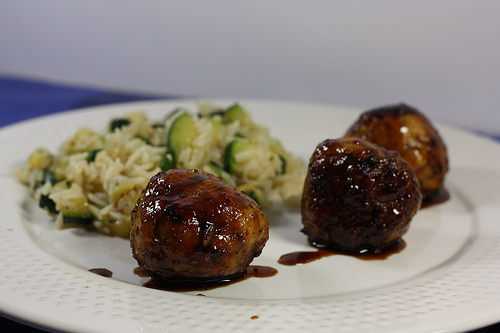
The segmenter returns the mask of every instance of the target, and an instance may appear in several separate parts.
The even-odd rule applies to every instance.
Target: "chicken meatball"
[[[416,109],[405,104],[398,104],[378,108],[364,112],[354,124],[347,131],[346,136],[353,136],[361,138],[381,146],[387,149],[398,151],[414,170],[418,178],[425,201],[430,200],[442,190],[445,178],[449,165],[446,145],[438,132],[424,115]]]
[[[134,256],[141,268],[153,277],[171,280],[215,280],[244,273],[254,257],[259,256],[268,238],[268,222],[256,202],[246,195],[225,184],[217,177],[194,170],[174,169],[167,172],[160,172],[151,179],[132,213],[131,245]]]
[[[390,151],[360,139],[354,138],[345,138],[337,140],[328,139],[318,144],[310,159],[302,199],[302,213],[303,231],[312,243],[351,253],[370,252],[378,252],[391,245],[402,237],[408,229],[410,221],[419,208],[422,198],[417,179],[409,164],[399,156],[397,152]]]

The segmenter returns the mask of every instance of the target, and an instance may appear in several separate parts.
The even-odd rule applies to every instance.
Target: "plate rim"
[[[17,128],[39,122],[50,121],[54,118],[65,117],[79,113],[103,111],[125,107],[149,108],[152,104],[156,105],[182,103],[194,103],[202,101],[213,101],[217,103],[226,103],[235,99],[189,98],[182,98],[178,99],[171,99],[133,102],[103,105],[62,111],[33,118],[14,123],[0,128],[0,139],[5,132],[16,131]],[[327,103],[315,103],[261,99],[237,99],[243,103],[248,102],[262,104],[300,105],[305,106],[331,107],[334,111],[343,108],[347,110],[359,112],[360,108],[345,107]],[[480,319],[469,320],[470,326],[465,329],[472,329],[495,323],[500,322],[500,309],[495,311],[482,311]],[[32,321],[21,316],[16,316],[19,310],[12,313],[4,309],[4,302],[0,301],[0,312],[10,317],[17,319],[22,322],[26,322],[31,326],[49,328],[54,328],[53,325],[42,325],[38,322],[44,318],[36,318],[40,320]],[[462,134],[476,138],[490,145],[500,146],[493,141],[477,133],[455,128],[444,125],[438,125],[452,131],[457,131]],[[449,330],[460,329],[464,329],[464,325],[455,324],[450,326]],[[80,329],[76,327],[66,327],[70,329]],[[32,318],[37,314],[31,313],[30,316]],[[1,179],[7,177],[0,175]],[[62,264],[70,266],[67,262]],[[118,281],[125,285],[128,283]],[[103,279],[96,276],[97,279]]]

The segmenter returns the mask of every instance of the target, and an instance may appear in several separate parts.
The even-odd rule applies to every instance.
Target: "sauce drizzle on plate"
[[[93,269],[89,269],[88,271],[101,276],[111,278],[113,274],[113,272],[105,268],[91,268]]]
[[[192,291],[204,291],[226,286],[243,281],[249,278],[267,278],[275,275],[279,272],[274,268],[266,266],[250,265],[245,274],[239,274],[232,276],[212,279],[180,280],[170,280],[160,279],[153,277],[144,283],[143,286],[149,288],[167,291],[187,292]]]
[[[304,264],[318,260],[325,257],[336,255],[349,255],[361,260],[384,260],[393,255],[400,252],[406,248],[406,243],[402,238],[383,250],[371,252],[370,251],[364,250],[358,253],[352,253],[334,250],[326,248],[319,248],[315,251],[300,251],[288,253],[283,255],[278,259],[278,263],[289,266],[300,264]]]
[[[427,208],[447,202],[450,198],[450,194],[448,190],[446,188],[442,188],[435,194],[431,196],[424,199],[422,203],[421,208]]]

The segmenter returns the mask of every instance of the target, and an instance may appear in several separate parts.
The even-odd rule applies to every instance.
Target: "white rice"
[[[82,202],[88,212],[94,219],[93,226],[99,231],[107,234],[128,237],[131,223],[130,214],[143,190],[152,176],[161,171],[160,164],[167,151],[166,132],[172,120],[166,122],[166,127],[157,127],[142,113],[133,113],[123,116],[131,123],[113,132],[99,132],[89,129],[79,129],[63,143],[59,152],[54,154],[42,148],[35,150],[28,158],[25,164],[17,173],[19,180],[30,188],[37,201],[43,195],[52,199],[58,211],[74,202]],[[238,135],[242,135],[253,144],[252,149],[240,153],[235,157],[242,168],[225,180],[246,192],[259,192],[263,205],[297,204],[301,194],[305,172],[304,163],[284,149],[278,141],[270,136],[266,129],[252,122],[242,125],[237,121],[215,128],[208,115],[215,109],[211,106],[201,105],[200,110],[201,117],[193,117],[198,134],[190,146],[183,149],[178,153],[176,167],[198,169],[214,173],[208,164],[213,163],[223,166],[225,147]],[[62,213],[55,213],[56,224],[61,227],[65,227]],[[48,171],[55,176],[56,181],[52,183],[43,179]],[[286,159],[286,173],[280,172],[281,165],[280,158]],[[89,160],[89,153],[97,149],[94,162]]]

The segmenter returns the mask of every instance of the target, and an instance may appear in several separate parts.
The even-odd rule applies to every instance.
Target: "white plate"
[[[225,287],[203,292],[207,297],[148,289],[140,286],[145,281],[133,274],[134,264],[127,241],[76,230],[58,231],[12,176],[13,171],[35,147],[43,145],[55,150],[63,139],[82,126],[103,129],[111,117],[133,110],[146,110],[152,118],[159,118],[176,106],[194,107],[193,101],[171,101],[108,106],[72,112],[25,122],[0,131],[2,150],[0,157],[0,208],[3,213],[0,229],[0,312],[43,327],[82,332],[231,331],[284,331],[288,332],[353,331],[368,330],[372,332],[409,331],[453,331],[471,329],[500,320],[500,175],[497,169],[500,164],[500,146],[458,130],[439,127],[449,147],[452,168],[446,183],[452,198],[447,203],[420,211],[413,221],[409,232],[405,237],[408,248],[384,261],[363,261],[347,256],[332,256],[306,265],[282,266],[276,261],[284,253],[308,249],[305,236],[300,233],[300,215],[292,212],[272,217],[270,239],[261,256],[253,263],[276,267],[280,272],[273,278],[251,279]],[[357,116],[357,111],[331,106],[245,101],[257,121],[267,124],[289,149],[307,159],[317,143],[326,137],[339,137]],[[114,271],[114,279],[108,279],[89,273],[87,268],[104,267]],[[224,105],[231,101],[218,101]]]

